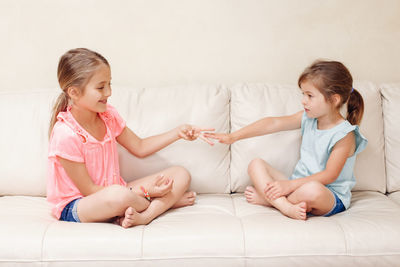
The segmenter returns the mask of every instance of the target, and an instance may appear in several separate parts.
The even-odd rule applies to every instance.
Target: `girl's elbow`
[[[332,173],[327,175],[325,180],[326,184],[327,185],[332,183],[336,181],[339,175],[339,174],[336,173]]]
[[[333,177],[333,178],[328,179],[326,185],[330,184],[336,181],[337,177]]]
[[[80,190],[80,191],[83,196],[83,197],[87,197],[87,196],[91,195],[96,192],[96,190],[94,186],[92,186],[92,187],[84,189],[85,190]]]
[[[141,159],[146,157],[148,155],[144,152],[146,151],[136,150],[130,150],[129,152],[136,157]]]
[[[138,158],[142,159],[148,156],[144,153],[137,153],[135,156]]]

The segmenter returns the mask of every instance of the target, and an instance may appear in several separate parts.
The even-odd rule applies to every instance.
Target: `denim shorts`
[[[337,194],[332,191],[331,191],[333,194],[335,198],[335,204],[331,211],[322,216],[327,217],[328,217],[335,214],[339,213],[345,210],[345,208],[342,202],[338,197]]]
[[[82,199],[80,198],[79,198],[72,201],[65,206],[61,214],[60,219],[60,220],[64,221],[75,222],[80,222],[79,216],[78,216],[77,212],[77,208],[78,202]]]

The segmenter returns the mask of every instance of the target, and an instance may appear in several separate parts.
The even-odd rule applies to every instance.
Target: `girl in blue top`
[[[208,133],[206,137],[217,139],[220,143],[230,144],[241,139],[283,131],[297,129],[301,127],[302,139],[300,158],[292,175],[288,179],[284,174],[277,170],[261,159],[255,159],[250,162],[248,172],[254,186],[247,186],[245,193],[246,198],[249,203],[274,207],[290,218],[305,220],[308,212],[314,215],[328,216],[341,212],[349,207],[351,198],[351,190],[355,184],[355,178],[353,172],[356,155],[362,151],[367,144],[367,140],[361,134],[358,126],[362,118],[364,108],[363,99],[359,92],[352,87],[352,77],[349,71],[342,63],[334,61],[316,61],[303,72],[298,80],[298,84],[303,94],[302,103],[305,109],[292,115],[279,117],[266,117],[232,133],[228,134]],[[346,102],[348,113],[345,120],[340,113],[340,109]]]

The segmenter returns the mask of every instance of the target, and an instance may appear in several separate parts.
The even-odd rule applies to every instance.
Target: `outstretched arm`
[[[221,143],[227,144],[231,144],[241,139],[264,135],[277,132],[282,131],[297,129],[301,127],[301,123],[302,117],[304,111],[300,111],[292,115],[277,117],[266,117],[244,127],[234,132],[229,134],[211,133],[206,133],[203,135],[207,138],[217,139]]]
[[[212,131],[215,129],[209,128],[202,128],[196,127],[189,125],[183,125],[176,128],[161,134],[141,139],[131,130],[127,127],[125,127],[121,134],[117,137],[117,141],[123,146],[131,153],[139,158],[143,158],[152,154],[158,151],[176,141],[182,138],[191,141],[195,140],[199,137],[205,140],[202,133],[204,131]],[[207,140],[210,145],[213,144],[208,140]]]

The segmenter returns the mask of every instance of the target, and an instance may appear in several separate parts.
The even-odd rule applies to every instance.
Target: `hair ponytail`
[[[353,125],[359,125],[362,119],[364,111],[364,102],[362,97],[360,93],[355,89],[353,89],[353,90],[350,94],[350,96],[347,103],[347,117],[346,119]]]
[[[62,92],[58,97],[56,100],[52,110],[52,114],[50,122],[50,125],[48,133],[49,138],[50,138],[52,130],[57,120],[57,117],[59,113],[67,110],[67,107],[69,103],[69,97],[66,92]]]
[[[363,99],[360,93],[352,87],[353,81],[351,74],[347,68],[343,63],[336,61],[317,60],[304,70],[298,80],[298,85],[301,89],[301,84],[306,81],[311,81],[316,88],[324,95],[325,99],[330,101],[333,95],[338,94],[340,97],[340,102],[337,107],[339,110],[347,101],[347,106],[348,114],[346,119],[353,125],[359,125],[363,116],[364,108],[364,104]]]

